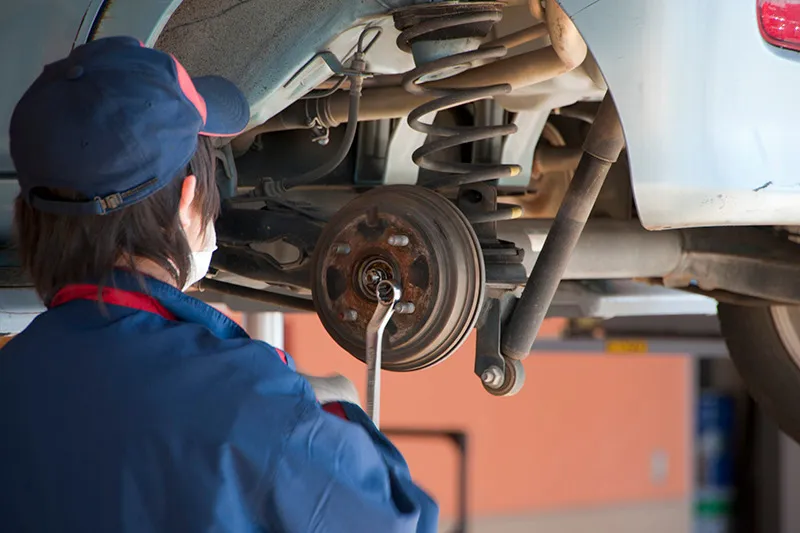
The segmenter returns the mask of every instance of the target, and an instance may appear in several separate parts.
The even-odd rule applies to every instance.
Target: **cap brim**
[[[196,89],[206,102],[207,116],[205,125],[200,132],[201,135],[220,137],[234,136],[243,132],[250,120],[250,108],[246,98],[240,90],[231,82],[224,78],[217,76],[204,76],[191,79]]]

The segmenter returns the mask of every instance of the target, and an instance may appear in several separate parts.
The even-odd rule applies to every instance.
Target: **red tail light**
[[[800,0],[758,0],[758,16],[760,29],[764,39],[772,45],[800,51]]]

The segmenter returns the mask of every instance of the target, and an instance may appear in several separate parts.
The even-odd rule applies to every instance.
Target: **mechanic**
[[[0,360],[0,483],[4,489],[0,517],[5,532],[110,531],[435,532],[439,509],[411,479],[403,458],[354,402],[321,404],[342,388],[323,380],[327,397],[318,399],[307,379],[295,372],[291,358],[279,350],[253,339],[223,314],[182,292],[205,275],[216,243],[213,223],[220,206],[211,138],[238,135],[250,119],[248,102],[233,84],[219,77],[191,78],[173,57],[126,37],[113,37],[78,46],[67,58],[48,65],[15,107],[10,128],[10,145],[21,191],[14,208],[22,262],[48,309],[2,349]]]

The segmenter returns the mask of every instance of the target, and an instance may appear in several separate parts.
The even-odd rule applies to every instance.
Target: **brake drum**
[[[315,248],[312,289],[314,303],[323,325],[334,340],[356,358],[364,361],[366,328],[377,306],[375,288],[383,280],[395,280],[402,289],[402,299],[383,335],[383,369],[395,371],[413,371],[436,364],[451,355],[465,340],[477,321],[483,298],[485,271],[479,242],[467,219],[449,200],[437,193],[418,186],[398,185],[380,187],[363,194],[345,206],[328,222]]]

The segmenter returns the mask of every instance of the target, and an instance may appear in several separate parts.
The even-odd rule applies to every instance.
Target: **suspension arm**
[[[607,92],[584,144],[584,153],[565,197],[548,234],[543,247],[525,286],[523,293],[502,333],[501,348],[503,355],[512,359],[524,359],[530,351],[580,236],[611,166],[617,159],[624,145],[623,132],[612,97]]]

